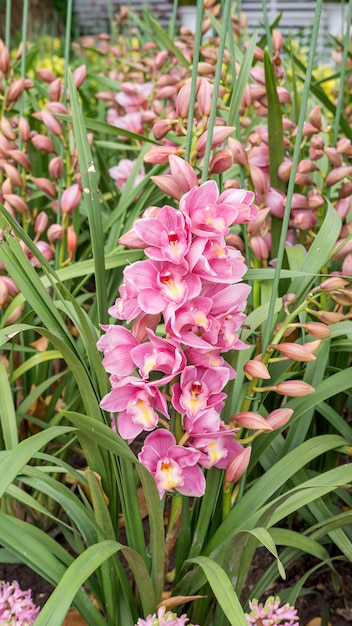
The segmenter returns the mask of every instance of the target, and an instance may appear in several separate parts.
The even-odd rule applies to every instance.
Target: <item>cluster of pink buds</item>
[[[31,590],[25,591],[21,590],[17,581],[13,581],[12,583],[7,583],[4,581],[0,581],[0,623],[4,626],[32,626],[41,608],[36,606],[33,602],[31,594]]]
[[[187,616],[184,613],[180,618],[174,613],[170,611],[166,611],[165,606],[161,606],[158,610],[157,614],[152,614],[148,616],[144,619],[140,618],[135,626],[186,626],[186,624],[189,626],[198,626],[195,624],[188,624],[189,620]]]
[[[287,604],[280,606],[280,598],[277,596],[270,596],[265,602],[264,604],[260,603],[255,599],[249,601],[250,612],[246,614],[247,621],[249,626],[273,626],[277,625],[284,626],[299,626],[299,617],[297,617],[297,611],[294,607]]]
[[[77,235],[71,222],[70,214],[79,206],[81,198],[81,190],[76,150],[69,150],[69,134],[71,130],[68,125],[64,127],[57,115],[70,113],[64,104],[63,80],[47,69],[39,69],[37,73],[38,78],[45,86],[41,85],[41,90],[47,89],[47,98],[41,110],[35,112],[30,116],[18,116],[14,108],[24,90],[31,90],[36,83],[31,79],[14,79],[14,69],[9,64],[9,54],[0,40],[0,71],[3,77],[2,88],[8,94],[0,122],[0,201],[11,216],[21,222],[24,229],[32,238],[40,253],[50,262],[55,256],[57,242],[61,241],[60,266],[72,260],[77,244]],[[4,266],[0,264],[0,309],[6,309],[17,292],[17,288],[7,276]],[[73,76],[77,87],[81,86],[86,74],[86,69],[83,64],[75,70]],[[40,266],[36,257],[25,245],[21,244],[26,255],[34,267]],[[59,191],[63,175],[66,180],[66,188],[60,195]],[[13,312],[6,323],[16,321],[15,312]],[[40,172],[35,173],[40,162]],[[22,312],[18,308],[17,317]],[[55,218],[59,211],[60,219]]]
[[[175,490],[185,495],[201,496],[205,489],[205,480],[201,467],[209,468],[213,466],[226,469],[240,456],[242,474],[250,459],[235,437],[236,429],[222,420],[220,415],[227,394],[222,390],[236,374],[221,354],[246,347],[237,336],[245,317],[244,311],[250,287],[240,282],[247,268],[240,251],[226,244],[225,238],[233,224],[247,222],[256,215],[256,208],[252,205],[254,193],[243,190],[228,190],[220,195],[215,181],[208,181],[183,195],[177,209],[167,205],[161,208],[151,207],[136,221],[132,230],[122,237],[122,242],[130,246],[143,248],[147,258],[126,267],[119,297],[109,311],[112,316],[131,325],[130,329],[115,324],[102,327],[105,333],[98,342],[98,348],[104,352],[103,365],[109,374],[112,389],[102,400],[101,407],[117,416],[117,427],[121,436],[131,442],[143,431],[149,431],[138,459],[154,474],[160,495]]]

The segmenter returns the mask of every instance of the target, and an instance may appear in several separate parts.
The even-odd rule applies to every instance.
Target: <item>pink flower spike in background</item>
[[[13,581],[12,583],[7,583],[4,581],[0,581],[0,624],[11,626],[32,626],[39,612],[40,608],[33,603],[31,595],[31,590],[25,591],[21,590],[17,581]]]
[[[264,605],[255,599],[249,601],[250,612],[246,614],[247,621],[249,626],[273,626],[277,625],[284,626],[299,626],[299,619],[297,616],[297,611],[294,607],[289,605],[288,603],[280,607],[280,597],[269,596]]]
[[[140,618],[134,626],[199,626],[195,624],[188,624],[189,619],[184,613],[180,618],[174,613],[170,611],[166,611],[166,606],[161,606],[158,610],[157,615],[156,613],[149,615],[144,619]]]

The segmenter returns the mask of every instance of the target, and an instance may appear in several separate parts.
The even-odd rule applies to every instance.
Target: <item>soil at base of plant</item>
[[[335,566],[339,579],[340,589],[335,589],[333,585],[330,571],[327,566],[320,568],[313,574],[308,579],[304,589],[310,593],[298,599],[296,605],[300,619],[300,626],[306,626],[311,619],[321,616],[325,604],[329,608],[331,626],[352,626],[352,564],[342,561],[336,561]],[[53,590],[53,586],[39,576],[26,566],[21,564],[8,564],[0,563],[0,580],[12,581],[17,579],[22,590],[32,589],[33,601],[38,605],[43,606]],[[281,590],[288,586],[293,586],[303,574],[313,567],[316,561],[306,556],[299,559],[288,568],[286,581],[278,580],[268,591],[268,595],[280,595]],[[249,593],[251,587],[264,573],[271,562],[271,556],[262,549],[256,553],[249,578],[250,584],[247,588]]]

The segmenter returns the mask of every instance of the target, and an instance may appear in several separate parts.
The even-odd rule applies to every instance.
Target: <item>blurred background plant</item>
[[[0,291],[1,320],[0,479],[0,560],[24,562],[57,587],[36,620],[36,624],[61,624],[72,602],[88,624],[130,624],[157,611],[157,605],[188,614],[193,623],[245,626],[249,599],[263,597],[273,583],[303,553],[316,557],[316,568],[329,567],[336,587],[339,583],[337,563],[351,560],[351,467],[347,462],[351,450],[352,242],[351,231],[352,157],[350,117],[351,96],[349,27],[331,50],[333,65],[317,66],[314,51],[319,25],[319,5],[308,55],[299,51],[293,38],[282,38],[278,23],[271,27],[264,12],[265,34],[249,38],[243,17],[229,2],[197,4],[199,26],[195,36],[183,27],[177,33],[172,21],[168,32],[146,11],[141,19],[129,9],[120,8],[112,32],[59,43],[46,35],[37,43],[25,42],[12,47],[8,36],[0,45],[1,96],[0,149],[1,202]],[[236,438],[252,456],[231,474],[215,466],[205,471],[207,489],[201,499],[167,493],[161,501],[153,477],[137,459],[146,431],[130,447],[110,425],[110,416],[99,404],[111,388],[96,345],[103,325],[114,323],[107,310],[118,296],[124,268],[146,257],[133,230],[135,220],[165,205],[175,208],[186,193],[212,179],[230,203],[240,188],[254,193],[257,210],[251,204],[225,237],[232,254],[242,253],[248,268],[244,281],[251,286],[244,325],[237,333],[248,349],[228,352],[225,358],[238,375],[227,383],[221,419],[235,426]],[[252,590],[248,590],[248,575],[258,544],[273,554],[273,563]],[[294,605],[312,571],[308,569],[297,582],[288,581],[281,600]],[[72,3],[67,3],[66,34],[71,32]],[[192,334],[202,338],[202,326],[192,324]],[[349,1],[346,25],[350,24],[352,7]]]

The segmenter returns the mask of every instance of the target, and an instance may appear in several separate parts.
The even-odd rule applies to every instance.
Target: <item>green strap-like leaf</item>
[[[200,566],[204,572],[215,596],[224,613],[232,626],[248,626],[246,618],[238,598],[226,573],[219,564],[207,557],[201,556],[186,561],[189,563],[194,563]]]

